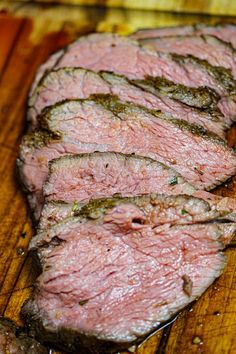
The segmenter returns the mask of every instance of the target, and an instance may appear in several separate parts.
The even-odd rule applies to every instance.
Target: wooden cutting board
[[[144,14],[137,11],[89,9],[62,6],[56,8],[14,4],[4,5],[0,3],[0,314],[10,318],[22,325],[19,315],[21,306],[29,296],[37,273],[27,252],[27,247],[32,233],[25,200],[17,181],[15,165],[19,143],[25,127],[25,114],[27,94],[35,73],[36,68],[53,52],[78,36],[93,31],[114,30],[120,33],[127,33],[140,27],[194,23],[200,21],[213,23],[223,18],[211,18],[202,16],[161,14],[150,12]],[[182,354],[196,353],[217,354],[236,353],[236,250],[232,248],[227,250],[228,264],[223,274],[191,308],[182,312],[176,321],[154,335],[136,350],[136,354],[168,354],[177,353]],[[223,195],[236,196],[236,179],[234,178],[227,185],[218,189],[217,193]]]
[[[87,5],[96,5],[110,7],[117,7],[135,9],[170,11],[192,13],[201,13],[219,15],[236,15],[236,2],[233,0],[206,0],[208,1],[200,0],[135,0],[34,0],[37,2],[53,3],[57,3]],[[29,0],[19,0],[25,2]]]

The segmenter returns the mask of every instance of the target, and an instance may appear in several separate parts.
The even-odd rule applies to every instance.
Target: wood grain
[[[30,295],[37,272],[27,252],[27,248],[32,232],[24,196],[17,181],[15,166],[19,143],[24,130],[25,118],[25,111],[28,91],[37,67],[46,59],[48,55],[81,34],[98,29],[102,31],[108,28],[123,33],[127,33],[143,25],[145,21],[153,26],[159,24],[163,25],[168,24],[193,23],[197,21],[206,21],[206,17],[160,14],[159,20],[149,12],[145,20],[138,11],[106,10],[68,8],[64,7],[48,8],[31,5],[25,5],[20,8],[13,3],[3,7],[9,9],[11,13],[0,13],[0,169],[0,314],[12,318],[17,324],[22,324],[19,314],[21,306]],[[136,354],[169,354],[202,353],[211,354],[220,353],[227,354],[236,353],[236,276],[235,267],[236,249],[229,249],[226,253],[228,257],[228,264],[223,274],[189,310],[183,311],[173,324],[158,332],[136,349]],[[236,196],[236,182],[234,178],[228,185],[217,189],[216,194]],[[231,144],[236,141],[235,129],[231,139]],[[218,18],[208,18],[208,22],[215,22]],[[75,20],[80,17],[80,21]]]

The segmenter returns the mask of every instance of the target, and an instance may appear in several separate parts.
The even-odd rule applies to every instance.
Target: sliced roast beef
[[[109,198],[91,199],[89,203],[65,203],[61,201],[53,201],[45,203],[45,214],[47,211],[47,215],[55,216],[57,220],[48,219],[46,227],[38,229],[38,231],[45,231],[50,226],[66,221],[72,217],[77,217],[86,212],[86,215],[96,208],[101,208],[103,212],[121,202],[127,204],[133,203],[149,212],[150,212],[153,207],[155,211],[155,220],[158,221],[158,225],[170,224],[173,225],[189,225],[208,222],[208,223],[219,222],[223,225],[223,229],[227,226],[231,226],[231,237],[233,237],[236,229],[236,224],[232,223],[230,211],[216,209],[214,204],[198,197],[185,195],[171,195],[151,193],[150,195],[130,197],[122,197],[117,194]],[[38,240],[32,240],[32,245],[40,244],[42,240],[39,236]],[[96,212],[92,218],[96,220]],[[226,237],[222,236],[222,240],[224,241]],[[44,233],[38,232],[39,235]],[[151,202],[152,207],[149,206]]]
[[[183,56],[182,67],[176,63],[172,56],[165,53],[159,53],[139,46],[137,42],[114,34],[93,34],[82,38],[71,44],[57,62],[54,68],[67,67],[82,67],[97,71],[101,70],[112,71],[116,73],[124,75],[131,79],[142,78],[147,75],[154,76],[163,76],[177,83],[181,83],[191,87],[196,87],[204,85],[211,87],[210,82],[219,79],[217,76],[219,72],[215,67],[209,74],[209,78],[204,83],[203,70],[207,77],[207,71],[203,61],[202,67],[200,60],[194,62],[196,67],[195,73],[190,70],[189,61],[185,61]],[[235,82],[226,74],[226,82],[218,82],[218,86],[228,90],[235,89]],[[189,77],[183,75],[187,70]],[[221,71],[222,76],[227,72]],[[198,67],[199,73],[196,72]]]
[[[226,200],[228,198],[214,199],[214,195],[208,192],[204,192],[207,196],[205,195],[203,200],[207,201],[211,210],[205,217],[210,218],[211,215],[214,218],[217,214],[221,225],[221,229],[223,233],[222,242],[226,245],[230,245],[235,242],[236,230],[236,225],[235,200]],[[76,216],[84,205],[84,203],[65,203],[61,201],[52,201],[45,203],[41,214],[39,223],[37,227],[38,232],[41,232],[54,225],[73,216]],[[182,209],[181,213],[184,215],[189,213],[186,209]],[[193,196],[200,197],[200,193],[194,193]],[[193,219],[196,223],[197,219]]]
[[[236,110],[235,93],[235,82],[229,70],[223,68],[211,66],[208,62],[191,57],[183,57],[170,54],[155,52],[139,46],[137,42],[114,34],[106,34],[94,34],[81,38],[70,45],[58,59],[56,64],[52,67],[56,68],[67,67],[82,67],[96,71],[104,70],[113,72],[127,76],[130,79],[141,79],[147,76],[163,76],[169,80],[192,87],[207,86],[217,91],[223,97],[228,96],[226,102],[224,98],[224,110],[221,112],[229,119],[234,119]],[[44,75],[44,69],[45,65],[49,68],[49,63],[45,63],[39,70],[34,85],[38,82],[37,80]],[[51,58],[47,62],[54,62]]]
[[[24,330],[17,327],[14,324],[11,320],[1,317],[0,318],[0,353],[3,354],[46,354],[50,352],[34,339],[28,336]]]
[[[140,30],[131,35],[130,37],[136,39],[140,39],[154,37],[182,36],[185,35],[212,35],[226,42],[229,42],[236,49],[236,24],[219,24],[213,25],[203,24],[199,24],[192,25],[186,26],[168,27],[164,27],[149,29]]]
[[[176,313],[202,294],[213,281],[220,275],[225,264],[225,257],[221,251],[222,226],[216,219],[210,223],[206,220],[206,202],[193,198],[185,197],[167,198],[152,195],[152,197],[145,197],[94,201],[81,209],[79,215],[57,225],[37,235],[31,243],[31,249],[36,250],[42,266],[43,271],[38,280],[33,299],[25,304],[22,312],[28,324],[35,330],[37,338],[44,342],[51,343],[69,352],[92,354],[99,353],[104,354],[128,347],[141,340]],[[182,213],[183,208],[188,208],[195,216],[199,216],[199,223],[194,225],[187,215]],[[200,222],[202,215],[205,222]]]
[[[29,106],[28,117],[31,122],[33,127],[37,126],[37,117],[46,106],[50,106],[65,99],[87,98],[92,94],[103,93],[117,95],[123,101],[127,101],[139,104],[148,108],[160,110],[177,118],[183,119],[191,123],[198,124],[224,138],[225,136],[225,127],[223,123],[223,118],[220,113],[212,110],[209,113],[191,108],[185,104],[182,104],[175,98],[173,93],[169,94],[168,89],[160,91],[156,90],[154,94],[145,91],[141,88],[133,85],[124,77],[105,72],[97,73],[85,69],[77,68],[65,68],[50,72],[40,83],[31,97],[29,101]],[[204,101],[205,97],[212,99],[212,95],[208,95],[209,92],[203,88],[187,88],[181,92],[186,101],[196,100],[199,105],[204,105]],[[200,96],[202,92],[202,90],[204,95]],[[161,85],[164,86],[163,80]],[[174,88],[178,91],[178,87]]]
[[[150,38],[140,39],[140,43],[151,46],[151,47],[160,52],[169,53],[175,53],[183,55],[192,55],[198,58],[208,61],[211,65],[224,67],[232,70],[234,78],[236,77],[236,51],[230,44],[210,35],[204,35],[200,36],[196,35],[187,36],[185,35],[183,36],[155,37]]]
[[[94,152],[96,153],[67,156],[54,160],[50,164],[49,178],[44,186],[44,196],[47,201],[55,201],[59,200],[71,203],[75,201],[80,202],[87,202],[92,198],[110,197],[114,194],[118,193],[122,196],[133,196],[141,194],[149,194],[153,192],[168,194],[186,194],[194,194],[195,188],[188,183],[174,170],[156,161],[149,158],[131,155],[126,155],[118,153]]]
[[[201,129],[194,125],[190,125],[183,121],[172,118],[156,111],[151,111],[132,104],[124,104],[113,97],[101,94],[93,99],[83,100],[73,100],[59,104],[49,109],[41,118],[41,124],[53,135],[57,137],[53,139],[50,135],[38,133],[32,134],[25,137],[21,146],[19,165],[23,183],[28,191],[34,193],[31,203],[33,208],[41,201],[39,197],[42,193],[42,186],[47,177],[49,161],[62,155],[99,151],[114,151],[128,154],[132,153],[153,158],[172,167],[180,173],[198,189],[210,189],[226,180],[236,173],[236,156],[234,151],[228,148],[224,142],[215,135]]]
[[[83,203],[92,199],[102,197],[110,197],[117,193],[122,196],[132,196],[141,194],[156,193],[164,193],[167,195],[186,194],[195,196],[207,201],[210,205],[212,210],[215,210],[227,213],[227,221],[236,221],[236,198],[221,197],[204,191],[197,191],[180,176],[177,172],[158,162],[151,159],[132,155],[126,155],[118,153],[96,153],[64,156],[58,159],[55,159],[50,162],[49,177],[44,187],[44,197],[47,201],[42,210],[38,229],[41,230],[77,213]],[[222,217],[226,216],[222,213]]]

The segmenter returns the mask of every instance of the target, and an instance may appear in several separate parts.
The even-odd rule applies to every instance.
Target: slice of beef
[[[209,204],[209,210],[219,212],[218,214],[210,213],[208,211],[208,217],[211,215],[218,215],[219,220],[222,222],[222,231],[224,231],[224,242],[226,245],[232,242],[235,237],[236,225],[236,200],[233,198],[221,198],[212,194],[208,192],[198,191],[193,194],[193,196],[202,199]],[[67,203],[60,201],[51,201],[45,203],[42,210],[39,223],[37,227],[38,232],[45,230],[61,221],[69,218],[72,216],[76,216],[84,205],[84,203],[79,203],[74,201],[74,203]],[[189,213],[184,208],[181,213],[184,215]]]
[[[3,354],[46,354],[50,352],[34,339],[28,336],[26,332],[22,329],[15,326],[15,325],[11,320],[1,317],[0,318],[0,353]]]
[[[121,196],[133,196],[141,194],[149,194],[153,192],[176,195],[181,193],[190,194],[194,193],[195,188],[184,180],[184,178],[174,170],[161,163],[149,158],[131,155],[126,155],[119,153],[99,152],[95,152],[90,154],[72,155],[62,157],[54,160],[50,163],[49,176],[44,188],[44,196],[47,201],[55,201],[59,200],[70,203],[77,202],[87,202],[92,198],[109,197],[119,192]]]
[[[44,197],[47,201],[42,210],[38,230],[41,230],[77,213],[80,209],[84,202],[94,198],[107,197],[117,194],[121,196],[128,196],[152,193],[164,193],[168,195],[187,194],[195,196],[204,200],[209,203],[212,210],[216,210],[222,212],[222,218],[227,218],[228,222],[232,221],[236,221],[236,198],[221,197],[204,191],[197,191],[180,176],[177,172],[158,162],[151,159],[137,156],[114,153],[98,153],[63,156],[50,162],[50,168],[48,180],[44,186]]]
[[[65,202],[72,203],[75,201],[80,202],[85,202],[93,198],[109,197],[119,192],[123,197],[142,194],[149,194],[152,192],[170,194],[191,194],[195,192],[195,188],[184,180],[182,176],[174,170],[161,163],[146,157],[136,156],[110,152],[95,152],[90,154],[73,155],[65,156],[54,160],[50,163],[49,176],[44,188],[44,195],[47,200],[61,200]]]
[[[34,193],[33,198],[41,202],[38,196],[42,195],[42,187],[48,175],[48,161],[66,154],[83,153],[98,151],[104,152],[109,151],[121,152],[129,154],[133,153],[153,158],[174,168],[198,189],[210,189],[226,180],[236,173],[236,156],[234,151],[215,135],[203,130],[196,126],[187,124],[186,122],[169,117],[156,111],[151,111],[132,104],[124,104],[113,97],[101,94],[93,99],[68,101],[51,108],[41,117],[41,123],[50,133],[58,137],[53,139],[49,135],[38,133],[32,134],[25,137],[21,146],[19,165],[23,183],[28,191]]]
[[[187,86],[196,87],[206,85],[221,92],[227,92],[233,88],[235,91],[235,83],[227,70],[220,70],[220,68],[213,67],[209,64],[207,65],[204,61],[191,59],[186,61],[183,56],[181,64],[176,62],[175,58],[170,54],[156,52],[142,47],[134,40],[111,33],[102,33],[100,34],[92,34],[85,37],[82,37],[67,47],[63,54],[59,57],[55,65],[50,68],[75,67],[82,67],[96,71],[104,70],[108,71],[112,71],[118,74],[124,75],[131,79],[140,79],[146,76],[162,76],[177,83],[181,83]],[[45,65],[50,66],[46,62],[43,67],[39,70],[43,76]],[[48,62],[55,62],[49,57]],[[195,72],[192,71],[193,65],[195,66]]]
[[[236,198],[221,197],[205,191],[198,191],[174,170],[161,163],[149,158],[118,153],[104,152],[95,152],[88,154],[68,155],[51,161],[49,165],[49,176],[43,188],[45,201],[51,201],[55,202],[60,201],[64,203],[63,213],[67,214],[63,217],[68,217],[73,211],[77,212],[78,204],[87,202],[91,199],[109,197],[118,193],[121,197],[150,194],[151,192],[169,195],[187,194],[196,196],[210,203],[212,209],[220,211],[226,211],[228,219],[230,212],[231,221],[235,221],[236,205]],[[66,203],[71,203],[68,214]]]
[[[55,158],[61,156],[65,157],[66,153],[77,153],[83,151],[94,151],[99,149],[99,145],[86,145],[85,147],[76,145],[74,146],[64,141],[58,141],[43,133],[37,132],[28,135],[23,138],[22,150],[20,160],[18,160],[18,164],[22,182],[27,192],[29,192],[28,197],[29,204],[34,213],[36,221],[38,219],[45,199],[42,192],[43,185],[48,176],[48,162]],[[113,155],[115,159],[113,163],[121,164],[116,172],[118,175],[121,169],[126,163],[127,157],[132,163],[130,169],[134,183],[139,183],[135,178],[143,178],[142,169],[146,173],[146,186],[140,183],[137,187],[139,193],[143,192],[145,188],[148,193],[153,191],[162,193],[177,194],[181,193],[190,194],[196,189],[190,184],[178,173],[173,169],[161,163],[151,159],[133,155],[129,157],[121,154],[94,153],[96,157],[100,156],[100,162],[102,162],[103,156],[108,160],[112,160]],[[52,164],[51,171],[53,171],[55,166],[63,166],[63,160],[58,160],[58,164]],[[77,161],[77,157],[73,158],[68,156],[67,162],[68,168],[72,161]],[[90,154],[86,160],[86,154],[82,154],[80,161],[89,161]],[[109,145],[104,148],[100,143],[100,151],[104,150],[109,151]],[[118,185],[113,193],[122,192],[117,188],[122,184],[122,180]],[[112,161],[103,162],[103,168],[106,172],[106,164]],[[49,177],[49,184],[47,184],[46,189],[49,189],[51,179]],[[60,182],[57,177],[53,174],[52,178]],[[69,181],[65,182],[67,186],[72,182],[72,178]],[[113,144],[111,149],[119,149]],[[111,196],[106,189],[106,196]],[[141,169],[138,175],[138,165]],[[62,178],[63,171],[62,169],[60,178]],[[73,198],[78,201],[79,197]],[[64,202],[69,200],[64,198]],[[126,190],[128,193],[128,185]],[[94,172],[90,171],[91,175]],[[125,179],[124,183],[128,182]],[[61,195],[60,200],[63,200]],[[73,171],[71,170],[71,177]]]
[[[231,70],[235,79],[236,73],[236,51],[230,44],[210,35],[200,35],[202,36],[195,35],[187,36],[186,35],[182,36],[156,37],[141,39],[139,40],[141,44],[149,45],[151,47],[160,52],[169,53],[175,53],[183,55],[192,55],[198,58],[208,61],[211,65],[215,66],[219,66],[231,69]]]
[[[201,110],[197,110],[183,104],[176,99],[172,99],[173,94],[168,94],[168,90],[162,93],[158,89],[154,94],[145,91],[141,88],[133,85],[124,77],[105,72],[97,73],[85,69],[77,68],[67,68],[55,70],[51,72],[43,78],[29,101],[29,105],[28,118],[31,122],[33,128],[37,126],[37,117],[46,106],[50,106],[58,102],[66,99],[87,98],[92,94],[103,93],[117,95],[123,101],[133,102],[144,106],[148,108],[160,110],[177,118],[183,119],[191,123],[198,124],[224,138],[225,138],[225,127],[223,123],[223,116],[218,112],[212,111],[208,113]],[[183,88],[185,100],[191,101],[192,97],[201,94],[203,89],[204,98],[206,89],[196,88],[189,88],[185,91]],[[198,104],[202,106],[202,99],[198,96]]]
[[[226,42],[229,42],[236,50],[236,24],[222,23],[214,25],[210,25],[201,23],[200,24],[190,25],[191,26],[164,27],[149,29],[140,30],[131,35],[130,37],[136,39],[140,39],[154,37],[182,36],[185,35],[212,35]]]
[[[51,343],[69,352],[92,354],[101,353],[110,353],[130,346],[140,341],[179,311],[202,294],[221,273],[225,263],[221,241],[223,235],[221,225],[216,220],[212,223],[200,223],[193,225],[186,215],[182,215],[181,210],[186,207],[186,202],[178,203],[180,197],[176,197],[176,203],[172,203],[174,197],[160,200],[158,196],[95,201],[82,208],[78,216],[59,224],[36,236],[31,243],[31,249],[36,250],[42,266],[42,273],[38,279],[36,290],[32,299],[24,305],[22,312],[27,322],[35,331],[38,339],[44,342]],[[205,202],[192,198],[188,199],[188,205],[195,214],[205,215]]]
[[[142,79],[148,76],[164,76],[166,79],[191,87],[207,86],[215,90],[223,97],[230,95],[224,103],[224,109],[222,113],[233,120],[236,112],[235,86],[235,82],[229,70],[219,67],[213,67],[206,61],[190,57],[185,57],[169,54],[156,52],[138,45],[136,41],[113,34],[106,34],[94,34],[81,38],[69,46],[59,58],[53,68],[70,67],[82,67],[96,71],[104,70],[114,72],[118,74],[124,75],[130,79]],[[38,82],[39,77],[42,77],[45,69],[40,67],[34,85]],[[52,62],[51,57],[47,61]],[[47,62],[45,65],[49,66]]]
[[[106,213],[110,208],[120,204],[128,204],[133,203],[152,215],[155,221],[159,226],[166,224],[173,226],[174,225],[192,225],[198,223],[209,223],[220,222],[223,226],[228,225],[234,225],[232,232],[236,230],[236,223],[232,223],[230,211],[216,209],[214,204],[208,201],[198,197],[186,195],[171,195],[151,193],[152,194],[132,197],[122,197],[117,194],[107,198],[102,198],[92,199],[87,203],[66,203],[58,201],[47,202],[45,210],[50,214],[58,216],[58,221],[54,221],[50,226],[51,227],[71,219],[71,217],[81,217],[81,216],[92,219],[96,219],[99,217],[101,213]],[[38,236],[38,239],[32,239],[30,248],[39,247],[45,240]],[[45,233],[38,232],[39,236]],[[222,240],[225,240],[224,235],[222,235]],[[99,216],[97,214],[98,208],[99,210]],[[46,231],[46,228],[45,228],[40,230]]]
[[[183,59],[182,66],[175,61],[171,55],[164,53],[159,53],[155,51],[149,50],[139,45],[138,42],[113,34],[93,34],[82,38],[71,44],[60,58],[55,66],[57,68],[68,66],[78,66],[87,68],[95,71],[104,70],[113,72],[124,75],[131,79],[142,78],[147,75],[154,76],[163,76],[168,79],[172,80],[177,83],[181,83],[191,87],[196,87],[205,85],[210,87],[210,81],[218,80],[218,85],[224,90],[230,90],[235,89],[235,83],[226,71],[220,71],[220,75],[226,75],[225,82],[219,80],[217,76],[219,72],[217,68],[213,68],[207,79],[207,71],[204,65],[201,66],[201,61],[195,61],[196,69],[194,73],[190,70],[189,62]],[[187,71],[190,77],[182,76]],[[94,58],[96,52],[96,61]],[[214,74],[214,69],[217,72]]]
[[[49,176],[44,188],[44,197],[47,201],[42,210],[38,229],[41,230],[77,213],[83,203],[92,199],[102,197],[110,197],[117,193],[122,196],[128,196],[152,193],[164,193],[168,195],[186,194],[193,195],[207,201],[210,205],[212,210],[226,212],[228,221],[236,221],[236,198],[221,197],[204,191],[197,191],[180,176],[177,172],[158,162],[151,159],[132,155],[126,155],[118,153],[102,153],[96,152],[90,154],[70,155],[55,159],[50,162]],[[223,212],[221,217],[226,217]]]

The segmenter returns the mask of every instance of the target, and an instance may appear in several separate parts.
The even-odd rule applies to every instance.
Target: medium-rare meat
[[[177,118],[183,119],[191,123],[198,124],[224,138],[225,136],[225,127],[223,123],[223,118],[220,113],[212,110],[208,113],[201,110],[197,110],[179,102],[176,98],[172,99],[174,95],[172,92],[168,93],[168,88],[164,90],[157,89],[154,94],[144,91],[143,89],[132,84],[124,77],[105,72],[97,73],[85,69],[77,68],[65,68],[53,71],[44,77],[29,100],[29,106],[28,117],[33,129],[37,124],[37,117],[46,106],[50,106],[60,101],[67,99],[87,98],[92,94],[100,93],[117,95],[123,101],[127,101],[139,104],[148,108],[160,110]],[[186,101],[197,101],[199,105],[204,105],[204,101],[206,90],[201,88],[182,88],[182,96],[184,96]],[[203,100],[200,96],[203,90]],[[207,98],[213,98],[209,94]],[[199,98],[196,100],[196,94]],[[164,86],[163,80],[161,85]],[[174,88],[178,91],[178,87]]]
[[[236,49],[236,24],[221,24],[211,25],[199,23],[201,24],[197,24],[188,26],[159,27],[159,28],[139,30],[130,36],[131,38],[138,39],[154,37],[161,37],[191,35],[212,35],[226,42],[229,42]]]
[[[160,193],[170,195],[184,194],[193,195],[205,200],[210,203],[213,209],[236,212],[236,198],[223,197],[204,191],[197,190],[173,169],[159,162],[146,157],[110,152],[95,152],[86,154],[68,155],[52,160],[49,164],[49,175],[43,189],[46,201],[61,201],[65,203],[79,203],[88,201],[93,198],[110,197],[117,193],[123,196],[132,196],[141,194]]]
[[[151,193],[164,193],[167,195],[186,194],[195,196],[207,201],[210,205],[212,210],[225,211],[227,214],[227,221],[236,221],[236,198],[221,197],[204,191],[198,191],[185,181],[177,172],[162,164],[151,159],[132,155],[126,155],[118,153],[95,152],[90,154],[68,155],[51,161],[49,165],[49,176],[44,186],[44,197],[46,201],[41,214],[38,230],[41,230],[77,213],[83,203],[92,199],[102,197],[110,197],[117,193],[122,196],[128,196]]]
[[[212,210],[216,210],[227,213],[227,221],[236,221],[236,198],[221,197],[204,191],[198,191],[185,181],[177,172],[158,162],[151,159],[132,155],[126,155],[118,153],[102,153],[96,152],[91,154],[69,155],[50,161],[49,176],[44,186],[44,196],[46,203],[42,210],[38,229],[43,229],[77,213],[83,203],[91,199],[103,197],[110,197],[118,193],[121,196],[132,196],[151,193],[163,193],[167,195],[187,194],[195,196],[207,201],[210,205]]]
[[[211,189],[235,174],[236,166],[236,153],[231,149],[217,136],[180,120],[174,119],[156,111],[151,111],[132,104],[124,104],[113,97],[101,94],[93,99],[67,101],[50,108],[41,118],[41,124],[52,135],[57,136],[53,138],[49,135],[38,132],[26,136],[23,140],[21,147],[19,164],[22,180],[27,190],[32,193],[30,198],[33,209],[38,205],[39,209],[42,198],[42,187],[48,175],[48,162],[53,159],[67,154],[82,153],[98,151],[113,151],[129,154],[133,153],[143,156],[147,156],[173,167],[198,189]]]
[[[219,67],[214,67],[205,61],[191,57],[185,57],[169,54],[156,52],[139,46],[137,42],[128,38],[119,36],[114,34],[106,34],[94,34],[84,37],[69,45],[53,67],[55,68],[68,67],[82,67],[96,71],[104,70],[114,72],[118,74],[124,75],[130,79],[142,79],[146,76],[163,76],[167,79],[177,83],[192,87],[207,86],[217,91],[223,99],[220,108],[227,119],[234,119],[236,111],[235,86],[235,82],[229,70]],[[34,87],[38,81],[44,74],[44,67],[40,67],[35,80]],[[49,67],[47,62],[43,65]],[[52,62],[51,57],[47,61]],[[224,97],[227,96],[227,101]]]
[[[168,194],[194,194],[195,188],[184,180],[176,171],[159,162],[149,158],[131,155],[125,155],[120,153],[98,152],[89,154],[72,155],[53,160],[50,164],[49,175],[48,179],[44,186],[44,196],[47,201],[55,201],[59,200],[70,203],[77,202],[87,202],[92,198],[110,197],[114,194],[118,193],[122,196],[133,196],[141,194],[149,194],[153,192]]]
[[[208,61],[211,65],[216,66],[221,66],[232,70],[234,78],[236,77],[236,51],[230,44],[210,35],[201,35],[203,36],[193,35],[189,36],[183,35],[185,36],[156,37],[141,39],[139,40],[141,44],[149,45],[156,50],[160,52],[169,53],[175,53],[183,55],[192,55],[198,58]]]
[[[201,295],[214,280],[220,275],[225,264],[225,258],[221,250],[222,224],[211,218],[209,223],[206,217],[206,203],[198,199],[186,197],[172,197],[166,198],[153,195],[149,197],[145,197],[94,201],[83,207],[78,215],[39,234],[31,242],[31,249],[36,251],[42,266],[42,273],[39,277],[33,298],[24,305],[22,313],[27,322],[36,333],[37,338],[44,342],[50,343],[70,352],[91,354],[112,352],[128,347],[141,340],[176,313]],[[187,207],[193,218],[182,212]],[[197,217],[198,223],[194,225],[192,223]]]
[[[34,339],[28,336],[24,330],[17,327],[14,324],[11,320],[1,317],[0,318],[0,353],[3,354],[46,354],[50,352]]]

